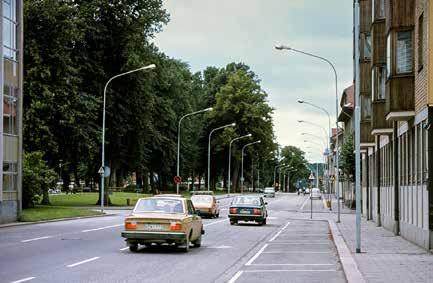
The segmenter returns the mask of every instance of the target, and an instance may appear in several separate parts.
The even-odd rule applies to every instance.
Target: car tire
[[[186,253],[189,252],[190,246],[190,238],[188,235],[185,240],[181,246],[180,247],[182,251]]]
[[[138,244],[130,244],[129,247],[130,252],[137,252],[138,250]]]
[[[219,218],[219,212],[218,212],[215,217],[218,218]]]
[[[200,235],[196,240],[192,242],[194,246],[194,248],[198,248],[201,247],[202,235],[202,233],[200,233]]]
[[[265,217],[263,221],[262,220],[262,225],[266,225],[267,224],[267,220]]]
[[[236,220],[230,220],[230,225],[234,225],[238,223],[237,222]]]

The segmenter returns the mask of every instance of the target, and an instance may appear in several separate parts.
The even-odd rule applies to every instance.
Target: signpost
[[[175,184],[180,184],[182,182],[182,178],[179,176],[175,176],[173,179]]]

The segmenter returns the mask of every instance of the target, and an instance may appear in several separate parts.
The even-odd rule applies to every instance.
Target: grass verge
[[[24,209],[21,214],[20,221],[25,222],[32,222],[37,221],[57,219],[75,217],[89,216],[98,215],[102,214],[99,212],[86,209],[71,208],[67,207],[45,206],[37,206],[33,208]]]
[[[88,193],[67,194],[50,195],[50,201],[53,206],[64,206],[68,207],[81,206],[95,206],[98,200],[99,196],[97,192]],[[130,205],[134,205],[139,198],[151,196],[147,194],[142,194],[123,192],[114,192],[109,196],[113,206],[127,206],[127,199],[130,199]]]

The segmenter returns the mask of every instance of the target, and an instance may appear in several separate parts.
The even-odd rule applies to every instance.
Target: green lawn
[[[69,207],[76,206],[95,206],[98,199],[98,193],[97,192],[93,193],[84,193],[70,194],[50,195],[50,201],[53,206],[65,206]],[[141,194],[122,192],[114,192],[109,196],[113,206],[126,206],[128,197],[130,200],[130,205],[134,205],[139,198],[150,196],[147,194]]]
[[[86,209],[71,208],[67,207],[45,206],[37,206],[33,208],[24,209],[20,217],[20,221],[25,222],[31,222],[36,221],[56,219],[74,217],[98,215],[102,213]]]

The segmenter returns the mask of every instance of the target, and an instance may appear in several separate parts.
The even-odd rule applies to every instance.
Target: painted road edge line
[[[290,223],[290,221],[286,223],[284,227],[279,230],[269,241],[270,242],[274,241],[287,227]]]
[[[335,269],[305,269],[299,270],[301,269],[293,270],[281,270],[277,269],[273,270],[266,270],[261,269],[257,270],[245,270],[245,273],[252,273],[271,272],[337,272],[337,270]]]
[[[329,225],[334,241],[335,247],[336,245],[338,255],[346,277],[348,283],[364,283],[366,282],[360,271],[356,262],[352,256],[350,251],[345,242],[336,224],[333,220],[328,220]]]
[[[124,247],[126,248],[121,248],[118,250],[123,251],[129,249],[129,247]]]
[[[68,267],[73,267],[86,263],[99,259],[101,257],[92,257],[94,258],[90,258],[79,262],[72,264],[66,266]]]
[[[244,271],[239,271],[226,283],[233,283],[242,275]]]
[[[10,282],[13,283],[17,283],[26,282],[34,279],[37,277],[26,277],[28,278],[24,278],[16,281]]]
[[[205,227],[216,224],[223,222],[228,221],[228,219],[224,219],[222,220],[221,220],[209,223],[202,225]]]
[[[265,244],[250,260],[244,265],[247,266],[251,265],[254,260],[257,259],[258,256],[265,250],[268,245],[269,244]]]
[[[125,224],[115,224],[117,225],[112,225],[98,228],[83,230],[80,232],[84,233],[88,232],[97,231],[105,229],[113,228],[118,227],[123,225]]]
[[[40,240],[52,238],[55,236],[43,236],[45,237],[31,238],[33,239],[22,240],[21,242],[23,243],[35,241]]]

